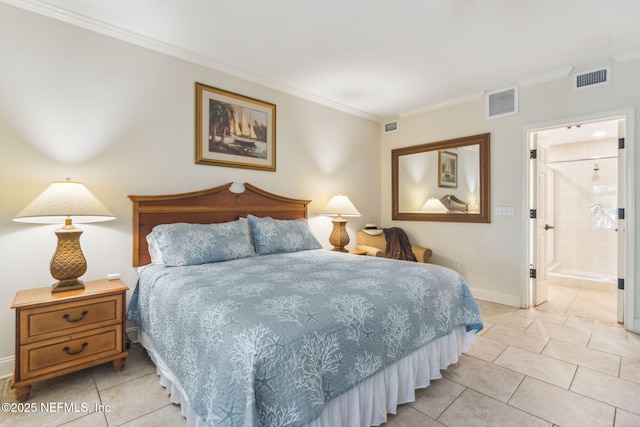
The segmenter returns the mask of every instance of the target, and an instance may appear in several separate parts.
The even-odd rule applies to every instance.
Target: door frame
[[[523,126],[523,140],[526,153],[522,156],[524,177],[524,184],[522,204],[524,214],[522,220],[522,225],[525,231],[525,239],[524,258],[526,267],[522,273],[523,293],[523,307],[528,308],[532,306],[533,292],[536,280],[529,277],[530,263],[534,255],[531,250],[533,234],[529,216],[531,205],[531,163],[529,159],[530,147],[530,133],[541,129],[566,126],[572,123],[590,121],[598,121],[617,118],[624,118],[626,126],[625,149],[626,189],[625,193],[626,199],[624,224],[625,228],[624,237],[625,266],[624,270],[625,290],[624,324],[627,330],[640,332],[640,320],[636,322],[635,317],[635,295],[636,291],[635,276],[635,214],[634,210],[635,202],[635,175],[634,171],[635,151],[635,107],[601,112],[552,120]]]

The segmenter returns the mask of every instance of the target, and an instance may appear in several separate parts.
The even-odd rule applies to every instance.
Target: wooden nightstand
[[[17,292],[12,308],[16,310],[16,358],[14,376],[12,386],[16,390],[17,401],[24,401],[30,396],[31,384],[111,361],[116,371],[123,370],[125,358],[128,354],[125,343],[125,297],[128,287],[120,280],[97,280],[85,282],[85,289],[51,294],[51,287],[29,289]]]

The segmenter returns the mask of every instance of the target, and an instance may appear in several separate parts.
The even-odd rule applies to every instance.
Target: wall
[[[329,249],[330,218],[316,216],[333,195],[342,192],[348,196],[362,214],[362,218],[351,218],[347,226],[353,240],[348,247],[355,248],[355,232],[367,222],[379,222],[380,195],[374,190],[380,181],[379,124],[316,104],[183,61],[5,5],[0,3],[0,252],[0,266],[4,279],[0,287],[0,376],[9,375],[13,369],[14,339],[14,313],[10,309],[16,290],[46,286],[53,283],[48,264],[56,245],[55,226],[14,223],[11,219],[52,182],[70,177],[85,184],[118,218],[114,221],[80,226],[84,231],[81,242],[89,266],[84,280],[106,277],[108,273],[119,272],[131,289],[135,285],[136,273],[131,266],[131,206],[127,194],[166,194],[209,188],[229,182],[249,182],[271,192],[294,198],[311,199],[310,222],[319,240]],[[276,173],[195,164],[194,111],[195,81],[277,104],[277,169]]]
[[[483,99],[417,115],[399,118],[399,130],[382,136],[381,152],[382,186],[382,220],[384,226],[402,226],[413,241],[431,248],[434,253],[433,262],[451,267],[454,260],[460,260],[460,271],[467,279],[476,297],[517,306],[524,305],[525,273],[529,267],[525,259],[525,168],[527,159],[525,133],[527,126],[569,118],[635,107],[635,123],[639,123],[640,103],[640,86],[636,83],[640,70],[640,61],[611,64],[612,83],[575,92],[572,88],[572,81],[569,77],[519,89],[519,114],[486,121]],[[431,222],[391,221],[391,179],[383,179],[391,174],[391,149],[477,134],[491,132],[491,207],[515,207],[515,216],[497,216],[492,213],[491,224],[471,224]],[[640,330],[640,290],[635,291],[635,328]],[[627,213],[634,217],[638,207],[640,186],[636,186],[635,205],[628,206]],[[636,272],[634,277],[639,277],[640,251],[634,246]],[[640,164],[640,151],[635,149],[635,156],[631,168],[637,170]],[[634,135],[627,139],[629,145],[640,140],[637,124]],[[627,281],[627,287],[638,287],[635,283]],[[637,232],[635,238],[636,246],[640,240]],[[602,64],[592,64],[593,68]]]

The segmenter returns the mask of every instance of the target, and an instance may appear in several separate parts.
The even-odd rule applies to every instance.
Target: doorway
[[[526,134],[529,157],[526,198],[530,220],[527,229],[527,248],[529,263],[529,278],[526,293],[526,306],[537,306],[541,304],[559,304],[552,299],[571,295],[574,301],[585,300],[598,301],[596,307],[581,307],[592,316],[625,323],[625,292],[621,285],[626,274],[627,244],[626,222],[623,215],[626,198],[627,163],[624,142],[627,125],[627,113],[597,117],[572,119],[551,124],[531,127]],[[582,315],[579,311],[572,314]]]

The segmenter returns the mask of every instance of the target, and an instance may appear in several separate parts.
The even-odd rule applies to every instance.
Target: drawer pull
[[[88,313],[88,311],[86,310],[84,310],[79,318],[75,319],[70,319],[70,315],[68,314],[63,315],[62,317],[68,322],[73,323],[83,320]]]
[[[88,345],[87,341],[82,344],[82,348],[79,350],[74,352],[70,351],[70,348],[68,347],[63,347],[65,348],[61,349],[69,355],[75,355],[80,353],[83,352]]]

